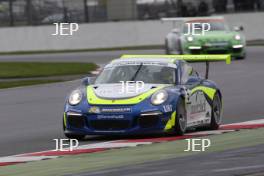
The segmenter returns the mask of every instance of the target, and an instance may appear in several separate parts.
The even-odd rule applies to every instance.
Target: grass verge
[[[76,75],[87,74],[97,68],[97,65],[92,63],[55,63],[49,62],[51,63],[33,62],[1,62],[0,65],[0,79],[17,78],[27,78],[46,77],[55,76],[72,75]]]
[[[178,140],[180,141],[167,142],[131,148],[117,149],[109,150],[104,152],[71,156],[62,157],[57,159],[46,160],[4,167],[0,168],[0,176],[36,176],[34,175],[43,176],[60,176],[68,174],[73,174],[110,168],[137,164],[152,161],[161,160],[192,155],[197,154],[203,154],[200,152],[186,152],[182,151],[187,148],[187,141],[183,140]],[[233,132],[220,135],[215,135],[204,137],[211,139],[211,147],[205,153],[212,152],[216,152],[239,148],[252,146],[264,143],[264,139],[263,135],[264,129],[248,130],[242,130],[238,132]]]
[[[12,81],[0,82],[0,89],[10,88],[14,87],[27,86],[33,85],[44,84],[50,83],[61,82],[64,80],[23,80],[19,81]]]

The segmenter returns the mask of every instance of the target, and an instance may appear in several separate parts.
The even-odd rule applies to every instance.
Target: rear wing
[[[166,59],[170,59],[174,61],[179,60],[183,60],[189,62],[205,62],[206,64],[206,71],[205,78],[208,79],[209,73],[209,62],[220,61],[225,61],[227,65],[228,64],[231,64],[231,55],[219,54],[215,55],[123,55],[122,54],[121,59],[127,58],[125,59],[145,59],[149,58]]]
[[[208,20],[213,19],[220,20],[224,20],[224,17],[222,16],[211,16],[207,17],[182,17],[176,18],[178,17],[174,18],[176,17],[168,18],[162,18],[160,19],[162,23],[165,22],[172,22],[173,26],[174,29],[176,27],[176,23],[180,23],[180,24],[184,23],[188,21],[199,20]]]
[[[177,21],[181,21],[185,22],[186,21],[198,20],[202,19],[200,20],[213,19],[224,20],[224,17],[222,16],[211,16],[207,17],[182,17],[176,18],[178,17],[174,18],[161,18],[160,20],[163,22],[170,22]]]

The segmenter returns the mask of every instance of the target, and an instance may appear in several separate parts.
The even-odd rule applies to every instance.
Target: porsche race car
[[[229,26],[228,26],[223,17],[196,17],[192,18],[165,18],[161,20],[168,21],[177,22],[178,25],[177,29],[176,27],[166,36],[165,41],[165,46],[166,54],[230,54],[233,58],[238,59],[244,59],[246,56],[246,49],[245,51],[246,43],[245,36],[240,32],[243,30],[243,26],[237,27],[239,26],[234,27],[234,30],[230,30]],[[206,25],[210,26],[207,28],[203,27]],[[204,30],[209,29],[206,31]]]
[[[99,75],[95,78],[88,77],[84,79],[82,85],[70,93],[66,100],[64,111],[63,124],[64,134],[69,138],[82,139],[87,135],[124,135],[154,133],[175,133],[182,136],[188,128],[205,127],[212,130],[218,129],[222,118],[222,94],[220,90],[213,81],[208,80],[208,68],[206,74],[206,78],[201,77],[187,61],[197,60],[206,62],[208,67],[210,61],[214,60],[230,62],[230,55],[131,55],[125,55],[120,58],[112,61],[106,65]]]

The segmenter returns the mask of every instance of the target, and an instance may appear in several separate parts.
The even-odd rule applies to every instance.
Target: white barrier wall
[[[86,49],[99,48],[106,48],[130,46],[155,45],[163,44],[165,35],[172,29],[172,23],[162,23],[158,20],[154,21],[142,21],[120,22],[95,23],[87,24],[81,24],[79,31],[73,34],[73,36],[54,36],[50,34],[55,33],[55,26],[20,27],[6,28],[0,28],[0,52],[21,51],[48,50]],[[264,39],[264,13],[257,12],[259,13],[246,13],[225,15],[225,17],[230,26],[239,25],[243,25],[245,29],[244,33],[246,34],[247,40]]]

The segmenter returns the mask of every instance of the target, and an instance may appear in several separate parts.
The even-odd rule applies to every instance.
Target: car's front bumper
[[[227,44],[229,45],[217,46],[210,46],[202,45],[204,46],[198,45],[188,45],[184,47],[183,53],[186,54],[229,54],[233,57],[241,57],[245,55],[245,46],[242,44]]]
[[[147,112],[137,114],[132,112],[130,113],[120,113],[94,114],[84,113],[86,114],[79,113],[65,112],[64,119],[65,133],[72,134],[95,135],[123,135],[138,134],[155,133],[164,132],[166,124],[170,118],[172,113],[165,113],[158,111],[154,111],[145,113]]]

